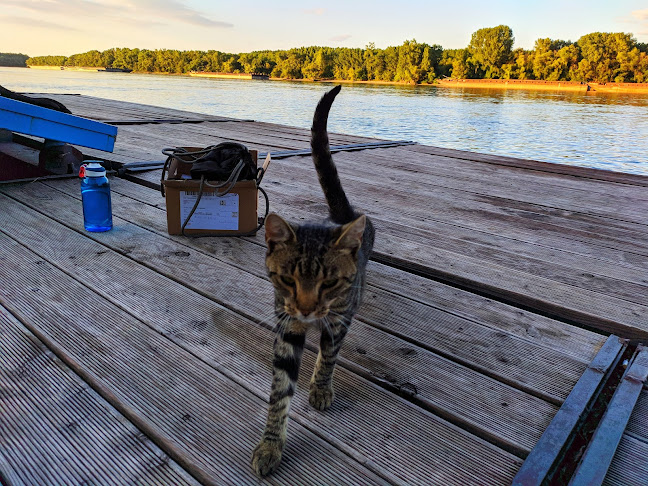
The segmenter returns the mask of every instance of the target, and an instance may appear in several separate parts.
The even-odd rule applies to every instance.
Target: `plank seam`
[[[584,171],[594,171],[598,169],[585,167],[569,166],[568,172],[560,166],[560,164],[530,159],[517,159],[507,156],[500,156],[492,154],[473,153],[461,150],[441,147],[429,146],[425,146],[434,149],[448,150],[457,152],[457,154],[450,155],[441,153],[429,153],[432,155],[448,158],[455,158],[469,161],[489,164],[547,173],[557,174],[584,179],[588,179],[632,186],[648,186],[648,177],[637,174],[626,173],[611,171],[600,169],[601,174],[576,174],[570,172],[577,172],[579,168]],[[605,173],[618,174],[624,177],[627,176],[632,179],[637,178],[637,180],[629,182],[616,180],[614,176]],[[486,160],[478,158],[480,155],[488,157],[502,157],[509,160]],[[547,166],[537,167],[533,167],[525,166],[524,162],[539,164],[547,164]],[[550,167],[555,164],[558,167]]]

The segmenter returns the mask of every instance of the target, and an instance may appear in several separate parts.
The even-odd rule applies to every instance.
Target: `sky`
[[[0,0],[0,52],[24,53],[30,56],[63,55],[120,47],[149,49],[212,50],[234,53],[308,46],[363,47],[372,42],[379,48],[399,45],[408,40],[440,45],[445,49],[463,48],[469,44],[472,33],[481,28],[504,24],[512,28],[515,39],[514,48],[532,49],[536,38],[547,38],[576,41],[582,35],[594,32],[625,32],[633,34],[639,42],[648,43],[648,0],[516,0],[495,0],[487,1],[465,0],[443,1],[427,0],[390,1],[380,0],[240,0],[234,1],[200,0]]]

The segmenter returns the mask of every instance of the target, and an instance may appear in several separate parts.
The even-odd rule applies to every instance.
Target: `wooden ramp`
[[[648,199],[647,178],[410,145],[336,153],[335,158],[349,198],[372,217],[379,233],[369,270],[366,299],[346,339],[336,380],[336,402],[328,412],[314,411],[307,402],[307,383],[317,350],[317,336],[309,336],[298,390],[293,403],[285,460],[275,475],[259,481],[247,463],[262,430],[270,384],[273,334],[272,288],[265,275],[263,237],[191,239],[167,235],[164,199],[156,189],[161,171],[125,173],[127,178],[111,178],[115,229],[106,233],[84,232],[78,179],[50,180],[0,186],[0,312],[3,352],[0,380],[13,385],[0,398],[3,410],[11,406],[12,425],[0,440],[0,478],[8,484],[63,484],[96,478],[98,484],[293,484],[494,484],[508,485],[612,333],[631,340],[628,349],[647,336]],[[262,151],[281,152],[308,149],[309,130],[200,115],[78,96],[57,95],[76,115],[129,122],[120,126],[112,161],[124,163],[162,160],[161,148],[172,146],[204,146],[232,139]],[[321,218],[327,213],[309,156],[296,155],[275,160],[264,180],[272,210],[294,220]],[[49,418],[51,425],[34,426],[45,409],[65,418],[81,410],[101,410],[82,423],[78,438]],[[617,453],[630,457],[645,440],[628,430]],[[332,145],[374,144],[378,140],[333,134]],[[88,391],[93,404],[80,406],[75,387]],[[628,468],[615,457],[608,474]],[[33,370],[24,381],[20,370]]]

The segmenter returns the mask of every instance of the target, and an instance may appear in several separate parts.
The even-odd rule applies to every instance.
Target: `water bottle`
[[[87,231],[94,232],[101,232],[111,230],[113,225],[112,218],[110,187],[106,172],[99,162],[95,161],[91,161],[82,166],[80,171],[82,200],[84,220],[84,226]]]

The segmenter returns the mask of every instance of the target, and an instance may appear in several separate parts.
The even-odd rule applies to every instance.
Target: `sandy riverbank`
[[[640,93],[648,93],[648,83],[587,83],[583,82],[561,81],[524,80],[474,79],[446,79],[437,81],[437,85],[443,87],[502,89],[525,89],[542,90],[565,91],[588,92],[603,92],[608,93],[617,92]]]
[[[274,81],[311,82],[341,84],[380,85],[413,86],[431,86],[445,88],[467,88],[490,89],[516,89],[585,92],[593,93],[598,92],[610,93],[617,92],[622,92],[642,94],[648,94],[648,83],[591,83],[567,81],[516,80],[484,79],[451,79],[435,80],[433,84],[423,83],[414,85],[410,83],[371,80],[367,81],[360,81],[325,79],[303,79],[269,78]]]

